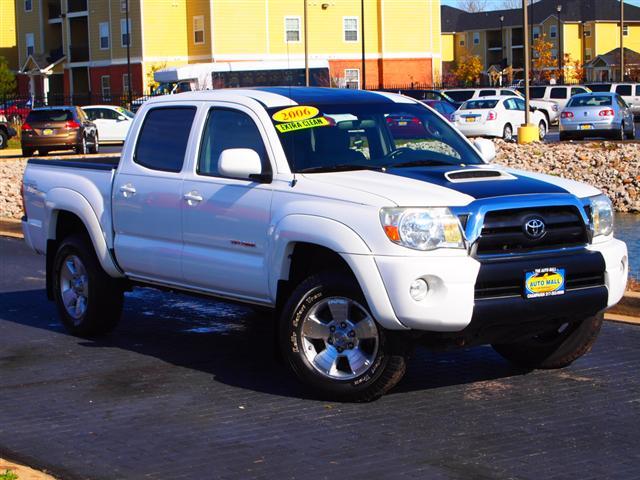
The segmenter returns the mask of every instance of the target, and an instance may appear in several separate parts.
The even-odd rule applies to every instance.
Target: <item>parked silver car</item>
[[[560,140],[577,139],[588,137],[609,137],[621,140],[625,138],[631,139],[635,138],[635,130],[634,117],[630,107],[617,93],[609,92],[592,92],[592,93],[576,95],[572,97],[561,114],[559,129]]]

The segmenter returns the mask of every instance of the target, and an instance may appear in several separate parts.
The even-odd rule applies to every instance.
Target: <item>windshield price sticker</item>
[[[533,298],[560,295],[565,294],[565,270],[551,267],[534,270],[525,274],[525,282],[526,298]]]
[[[330,122],[325,118],[321,117],[304,120],[286,123],[276,124],[275,126],[279,132],[283,133],[292,131],[325,126],[329,126]]]
[[[285,122],[289,122],[300,121],[310,119],[317,116],[320,112],[316,107],[308,106],[295,106],[280,110],[272,115],[273,120],[284,123]]]

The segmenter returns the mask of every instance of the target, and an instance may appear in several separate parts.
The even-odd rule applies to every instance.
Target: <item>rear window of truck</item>
[[[196,107],[164,107],[151,109],[147,114],[139,134],[134,157],[134,162],[150,169],[169,172],[179,172],[182,168],[192,125],[196,111]]]

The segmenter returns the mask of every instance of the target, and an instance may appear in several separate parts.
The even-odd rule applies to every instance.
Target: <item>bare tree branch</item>
[[[459,4],[459,8],[468,12],[474,13],[486,10],[487,6],[487,0],[460,0]]]

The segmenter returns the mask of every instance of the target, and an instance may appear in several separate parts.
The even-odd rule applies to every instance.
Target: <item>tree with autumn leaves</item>
[[[483,70],[483,65],[479,55],[473,55],[464,47],[461,52],[455,68],[453,74],[458,82],[467,86],[471,86],[478,82]]]
[[[553,51],[552,53],[553,44],[546,39],[546,35],[544,34],[536,39],[532,46],[533,55],[532,68],[532,79],[538,83],[546,83],[553,77],[557,77],[557,58],[554,58]]]

